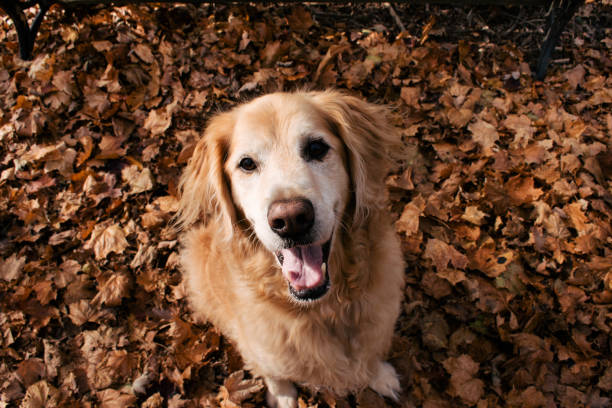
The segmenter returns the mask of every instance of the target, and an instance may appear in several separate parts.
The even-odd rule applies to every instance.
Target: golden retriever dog
[[[235,343],[249,370],[263,378],[267,388],[267,402],[270,407],[297,407],[297,393],[294,383],[343,395],[369,386],[381,395],[397,399],[400,385],[396,371],[384,358],[390,346],[403,292],[404,265],[399,243],[387,210],[384,178],[393,162],[392,155],[401,145],[397,130],[387,122],[385,109],[336,91],[268,94],[213,117],[197,145],[180,181],[181,199],[177,222],[183,229],[181,260],[190,303],[196,317],[210,322]]]

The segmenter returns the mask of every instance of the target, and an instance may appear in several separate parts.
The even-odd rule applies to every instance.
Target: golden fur
[[[296,407],[296,393],[292,382],[318,387],[325,387],[341,395],[369,386],[382,395],[397,398],[399,383],[394,370],[384,359],[389,348],[403,293],[404,265],[398,241],[386,210],[384,178],[393,162],[391,154],[401,146],[397,131],[386,121],[385,109],[335,91],[271,94],[214,117],[199,142],[180,182],[181,196],[178,224],[185,230],[181,260],[191,305],[197,318],[211,322],[235,343],[250,370],[263,377],[268,387],[268,405],[282,407]],[[330,140],[335,156],[329,159],[338,161],[349,177],[346,183],[339,174],[320,167],[312,171],[313,183],[322,185],[320,194],[327,197],[330,189],[341,189],[331,194],[342,204],[333,227],[328,270],[331,286],[328,293],[317,301],[305,304],[292,299],[273,252],[262,243],[248,211],[248,202],[260,200],[259,191],[249,192],[249,182],[236,180],[244,175],[235,171],[231,162],[238,148],[249,140],[259,143],[264,134],[274,134],[274,144],[284,143],[293,136],[288,134],[307,122],[309,131],[318,127]],[[274,174],[289,174],[298,161],[293,156],[277,158],[284,168],[269,170],[268,177],[279,183]],[[245,119],[254,133],[247,138],[240,134]],[[326,171],[331,181],[321,181],[319,174]],[[290,194],[311,194],[292,187]],[[308,112],[302,120],[290,121],[302,112]],[[299,172],[311,174],[308,166]],[[260,148],[266,155],[269,144]],[[289,154],[279,148],[277,155]]]

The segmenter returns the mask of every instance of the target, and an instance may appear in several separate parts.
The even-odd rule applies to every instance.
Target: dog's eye
[[[249,157],[245,157],[240,160],[239,165],[240,168],[245,171],[250,172],[255,170],[257,166],[255,162]]]
[[[307,143],[304,149],[304,157],[308,160],[322,160],[327,153],[330,148],[330,146],[320,139],[315,139],[317,140],[312,140]]]

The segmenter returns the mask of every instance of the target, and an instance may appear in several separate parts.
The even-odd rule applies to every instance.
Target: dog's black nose
[[[296,239],[301,237],[309,231],[313,227],[315,217],[313,205],[309,200],[303,199],[290,199],[288,200],[279,200],[272,203],[269,208],[267,216],[269,225],[274,232],[283,238],[289,238]]]

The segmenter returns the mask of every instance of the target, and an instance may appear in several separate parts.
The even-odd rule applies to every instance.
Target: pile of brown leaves
[[[54,7],[43,25],[34,61],[19,61],[15,33],[4,15],[0,22],[0,406],[86,406],[125,407],[262,406],[265,397],[262,382],[244,373],[239,355],[213,327],[194,324],[186,306],[177,259],[177,236],[168,223],[176,210],[176,181],[211,113],[254,95],[278,89],[336,86],[392,106],[407,147],[400,172],[389,177],[388,184],[408,266],[406,296],[390,359],[402,376],[403,396],[399,406],[368,391],[342,399],[300,391],[300,407],[328,406],[479,407],[603,407],[612,405],[612,308],[612,78],[610,9],[595,1],[586,5],[563,38],[565,51],[543,83],[533,81],[520,44],[526,35],[537,45],[533,21],[520,9],[453,9],[404,6],[397,11],[408,29],[400,34],[385,7],[347,8],[326,6],[260,7],[133,6],[69,12]]]

